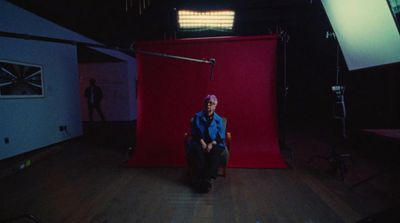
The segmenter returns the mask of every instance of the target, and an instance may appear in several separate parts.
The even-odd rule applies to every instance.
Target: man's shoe
[[[211,187],[210,183],[206,180],[202,180],[198,185],[198,191],[201,193],[207,193],[209,192]]]

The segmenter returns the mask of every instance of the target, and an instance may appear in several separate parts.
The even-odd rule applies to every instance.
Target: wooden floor
[[[0,222],[24,214],[32,214],[44,222],[215,222],[251,222],[255,223],[274,222],[302,222],[306,223],[329,222],[355,222],[366,217],[393,207],[398,207],[400,199],[398,176],[397,172],[384,174],[352,190],[348,188],[353,184],[373,173],[379,165],[372,165],[361,158],[357,158],[358,163],[349,165],[349,171],[343,182],[325,161],[316,161],[309,165],[305,165],[305,160],[313,154],[326,151],[329,146],[319,135],[318,129],[306,131],[294,131],[288,134],[288,145],[293,148],[294,156],[291,162],[292,167],[287,169],[228,169],[227,178],[218,178],[211,192],[207,194],[194,193],[186,182],[185,168],[125,168],[120,166],[128,156],[126,149],[133,141],[118,139],[127,136],[117,131],[131,131],[130,127],[121,128],[118,124],[90,127],[98,129],[94,132],[87,126],[85,137],[64,142],[31,154],[24,155],[11,160],[1,161],[10,164],[34,156],[31,167],[15,172],[10,171],[0,178]],[[31,222],[20,219],[11,222]]]

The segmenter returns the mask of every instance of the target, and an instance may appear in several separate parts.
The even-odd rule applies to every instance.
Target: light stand
[[[341,86],[339,81],[340,69],[340,50],[339,43],[337,42],[335,33],[331,33],[327,32],[326,37],[327,39],[332,38],[336,40],[336,81],[335,85],[331,89],[335,94],[335,99],[333,115],[334,119],[340,120],[341,124],[341,133],[340,140],[346,140],[347,136],[346,127],[346,110],[344,96],[345,88],[342,84]],[[312,156],[307,163],[311,164],[314,159],[317,158],[327,160],[335,170],[338,170],[340,175],[341,180],[344,180],[344,176],[347,172],[347,167],[346,162],[349,158],[351,160],[352,158],[350,154],[344,154],[338,153],[336,149],[340,143],[336,141],[336,144],[331,148],[330,155],[326,156],[316,155]]]
[[[282,78],[282,106],[281,127],[282,128],[281,135],[281,148],[286,151],[290,153],[289,158],[292,162],[293,161],[294,155],[293,156],[293,151],[289,146],[288,148],[286,140],[287,124],[287,101],[288,89],[289,89],[287,81],[287,45],[289,41],[290,37],[287,32],[282,29],[278,28],[278,31],[280,39],[283,45],[281,46],[283,47],[282,52],[282,67],[283,71]]]

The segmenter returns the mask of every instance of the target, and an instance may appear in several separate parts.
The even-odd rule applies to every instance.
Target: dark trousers
[[[189,152],[189,156],[190,156],[192,161],[194,161],[194,167],[195,177],[199,179],[207,179],[216,178],[217,176],[218,166],[219,168],[221,158],[221,154],[224,148],[222,148],[216,145],[214,145],[210,152],[205,152],[201,147],[201,145],[196,143],[191,145],[191,151]]]
[[[96,110],[102,121],[105,121],[104,115],[103,115],[100,104],[94,104],[88,103],[89,118],[91,122],[92,120],[93,122],[93,111]]]

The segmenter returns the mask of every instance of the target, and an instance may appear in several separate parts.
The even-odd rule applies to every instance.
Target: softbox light
[[[400,33],[397,28],[395,20],[390,7],[386,0],[322,0],[323,6],[327,14],[333,29],[335,33],[349,70],[353,70],[376,66],[398,62],[400,61]]]

